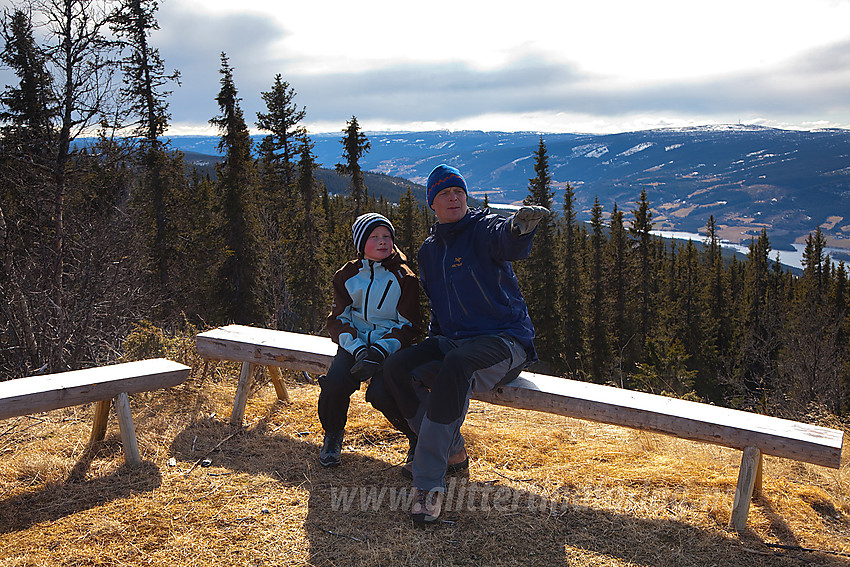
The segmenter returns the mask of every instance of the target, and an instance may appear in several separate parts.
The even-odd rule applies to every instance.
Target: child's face
[[[375,261],[381,261],[388,257],[393,252],[393,239],[388,228],[384,226],[377,226],[371,233],[366,241],[364,249],[364,258]]]

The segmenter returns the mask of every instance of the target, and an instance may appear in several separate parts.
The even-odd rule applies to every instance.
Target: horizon
[[[844,127],[833,126],[829,127],[820,126],[816,127],[782,127],[751,123],[708,123],[692,125],[656,127],[634,130],[619,130],[607,132],[563,131],[549,131],[529,129],[516,130],[470,128],[457,129],[453,128],[413,129],[384,130],[378,129],[360,129],[364,134],[381,135],[385,134],[408,133],[447,132],[453,133],[470,132],[519,134],[600,136],[641,132],[645,131],[702,129],[715,128],[739,128],[766,129],[807,132],[829,131],[833,130],[846,131],[850,130],[850,126]],[[189,133],[166,131],[163,137],[217,137],[222,134],[213,128],[203,132]],[[343,134],[343,129],[337,130],[307,131],[308,136],[332,135]],[[249,135],[258,136],[267,135],[268,132],[254,128],[249,128]]]

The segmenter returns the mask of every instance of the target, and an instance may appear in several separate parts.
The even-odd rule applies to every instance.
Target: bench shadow
[[[589,552],[600,564],[615,561],[648,567],[715,564],[720,548],[724,557],[736,557],[735,564],[780,565],[792,560],[762,546],[760,538],[748,530],[740,541],[721,525],[716,529],[704,529],[677,519],[648,519],[573,502],[563,495],[544,495],[500,482],[471,481],[468,476],[450,477],[446,510],[439,526],[415,527],[409,518],[410,483],[400,475],[397,451],[388,451],[387,460],[372,458],[346,446],[341,467],[326,470],[317,464],[318,445],[306,439],[315,432],[305,432],[304,436],[275,433],[263,422],[234,434],[235,429],[209,419],[189,426],[175,437],[170,453],[181,462],[194,464],[208,454],[214,466],[237,472],[269,476],[287,487],[299,487],[309,492],[304,528],[309,547],[309,565],[357,565],[380,556],[382,564],[534,564],[566,567],[586,560]],[[783,541],[794,541],[790,530],[785,524]],[[780,526],[781,520],[774,511],[771,523]],[[215,452],[208,450],[232,434]],[[770,504],[763,500],[758,504],[768,513]],[[422,546],[418,558],[416,546]],[[752,547],[761,549],[753,555]],[[203,474],[196,468],[192,474]]]
[[[160,469],[150,461],[143,461],[139,466],[133,467],[125,463],[109,475],[85,480],[86,474],[95,458],[107,456],[116,459],[123,459],[123,452],[117,442],[113,444],[108,440],[97,444],[94,449],[85,452],[71,470],[64,481],[47,484],[33,491],[11,496],[0,502],[0,534],[24,530],[44,522],[50,522],[103,505],[108,502],[144,492],[150,492],[161,486],[162,480]]]

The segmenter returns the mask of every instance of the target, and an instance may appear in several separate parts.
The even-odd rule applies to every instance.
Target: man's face
[[[447,223],[453,223],[462,219],[465,215],[467,211],[467,195],[462,187],[447,187],[439,192],[434,198],[431,207],[436,214],[438,222],[442,224]]]

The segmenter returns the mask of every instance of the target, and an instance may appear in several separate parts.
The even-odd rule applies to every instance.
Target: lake
[[[802,269],[803,252],[805,248],[805,244],[792,244],[794,250],[771,250],[770,254],[770,258],[792,268]],[[695,242],[705,243],[705,236],[700,234],[676,231],[653,230],[651,233],[665,238],[670,238],[682,240],[692,240]],[[828,247],[824,250],[832,259],[835,263],[841,260],[850,265],[850,250]],[[721,247],[733,249],[746,255],[749,250],[749,245],[740,245],[720,240]]]

